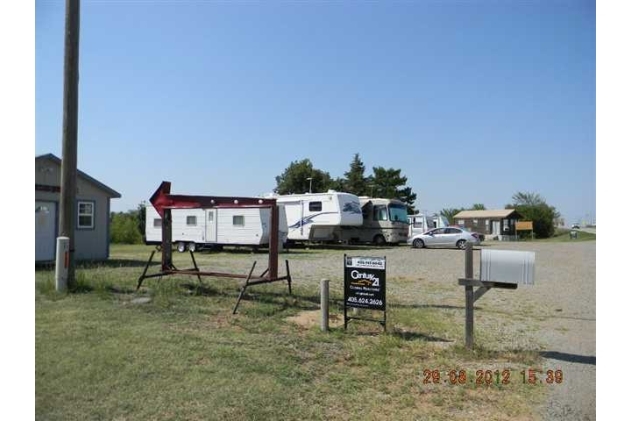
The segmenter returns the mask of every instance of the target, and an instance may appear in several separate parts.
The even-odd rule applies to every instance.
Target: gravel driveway
[[[540,409],[541,419],[546,420],[595,420],[596,364],[596,242],[592,241],[570,243],[485,242],[483,248],[535,251],[535,286],[521,286],[516,290],[491,290],[476,303],[475,322],[476,345],[484,338],[484,348],[502,350],[538,350],[544,358],[542,369],[563,370],[563,383],[550,386],[547,403]],[[388,282],[388,296],[403,302],[454,307],[460,321],[464,300],[464,288],[457,286],[457,278],[464,276],[464,251],[452,249],[412,249],[406,246],[392,248],[337,251],[328,251],[317,257],[292,259],[292,252],[281,255],[281,259],[289,258],[294,282],[314,284],[322,278],[332,279],[331,288],[341,295],[342,279],[342,254],[386,256],[388,279],[402,282]],[[479,276],[479,250],[474,250],[474,276]],[[462,336],[455,339],[464,342],[464,317]]]

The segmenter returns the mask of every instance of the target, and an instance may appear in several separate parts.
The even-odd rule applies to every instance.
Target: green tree
[[[145,201],[143,201],[137,206],[136,217],[136,221],[137,227],[143,241],[145,238],[146,212],[146,206],[153,206]]]
[[[358,154],[356,153],[350,165],[349,171],[345,172],[344,187],[344,191],[360,196],[364,196],[369,194],[368,179],[365,175],[365,167]]]
[[[547,203],[545,201],[539,194],[531,192],[518,192],[512,196],[513,204],[515,206],[534,206],[543,204]]]
[[[401,169],[378,167],[373,167],[373,175],[368,178],[368,185],[370,189],[372,197],[375,197],[391,199],[395,198],[404,202],[408,207],[408,214],[414,214],[415,212],[413,205],[417,195],[413,193],[410,187],[406,187],[407,177],[401,175]]]
[[[548,205],[543,197],[535,193],[525,192],[518,192],[512,196],[513,204],[507,206],[507,208],[511,208],[516,210],[522,216],[523,220],[528,220],[533,222],[533,231],[536,238],[550,238],[555,232],[554,221],[561,216],[553,206]]]
[[[342,178],[338,177],[334,179],[333,179],[328,189],[332,189],[339,192],[345,192],[347,191],[346,186],[346,180]]]
[[[126,212],[111,213],[110,228],[110,240],[112,243],[133,244],[138,244],[142,243],[142,236],[138,230],[137,219],[137,211],[130,211]]]
[[[311,191],[314,192],[324,192],[333,187],[334,182],[328,172],[313,168],[312,162],[308,159],[304,159],[300,161],[293,161],[285,170],[281,175],[275,177],[277,185],[274,191],[279,194],[283,195],[290,194],[299,194]]]
[[[455,215],[464,210],[466,210],[463,208],[443,208],[439,213],[446,218],[451,225],[455,224],[455,223],[454,219]]]
[[[486,208],[484,204],[478,203],[476,203],[472,205],[472,207],[468,210],[486,210]]]

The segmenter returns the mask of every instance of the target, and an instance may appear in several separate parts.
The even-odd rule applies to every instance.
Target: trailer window
[[[161,221],[163,221],[159,218],[154,218],[153,223],[154,228],[160,228],[162,226]]]
[[[244,226],[244,215],[233,215],[233,226]]]
[[[78,203],[78,215],[77,222],[78,222],[77,229],[94,229],[94,202],[80,201]]]
[[[197,220],[196,216],[187,216],[186,219],[186,225],[189,226],[196,226],[197,224]]]
[[[378,221],[386,221],[388,220],[388,216],[387,209],[385,205],[379,205],[373,207],[373,220]]]
[[[322,211],[322,202],[320,201],[316,201],[318,202],[309,202],[309,211],[316,212]]]

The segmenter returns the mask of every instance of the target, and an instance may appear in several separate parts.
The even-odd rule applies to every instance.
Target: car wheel
[[[181,253],[184,253],[186,250],[186,243],[182,242],[179,242],[177,245],[177,251]]]
[[[424,247],[424,243],[422,239],[415,239],[414,241],[413,239],[412,247],[415,248],[422,248]]]
[[[377,234],[373,239],[373,243],[378,246],[382,246],[386,244],[385,237],[384,239],[383,235]]]
[[[187,247],[190,252],[195,252],[196,250],[196,243],[192,242],[190,244],[189,242]]]
[[[462,240],[457,241],[456,245],[459,249],[464,250],[466,248],[466,244],[467,242],[468,241],[460,239]]]

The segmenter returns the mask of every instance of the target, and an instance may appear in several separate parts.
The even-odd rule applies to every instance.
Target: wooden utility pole
[[[79,0],[66,0],[65,35],[64,76],[63,101],[63,122],[61,180],[61,194],[59,224],[59,235],[69,238],[68,286],[71,290],[75,285],[74,252],[75,245],[74,236],[76,216],[77,159],[78,109],[79,51],[79,23],[80,9]]]

